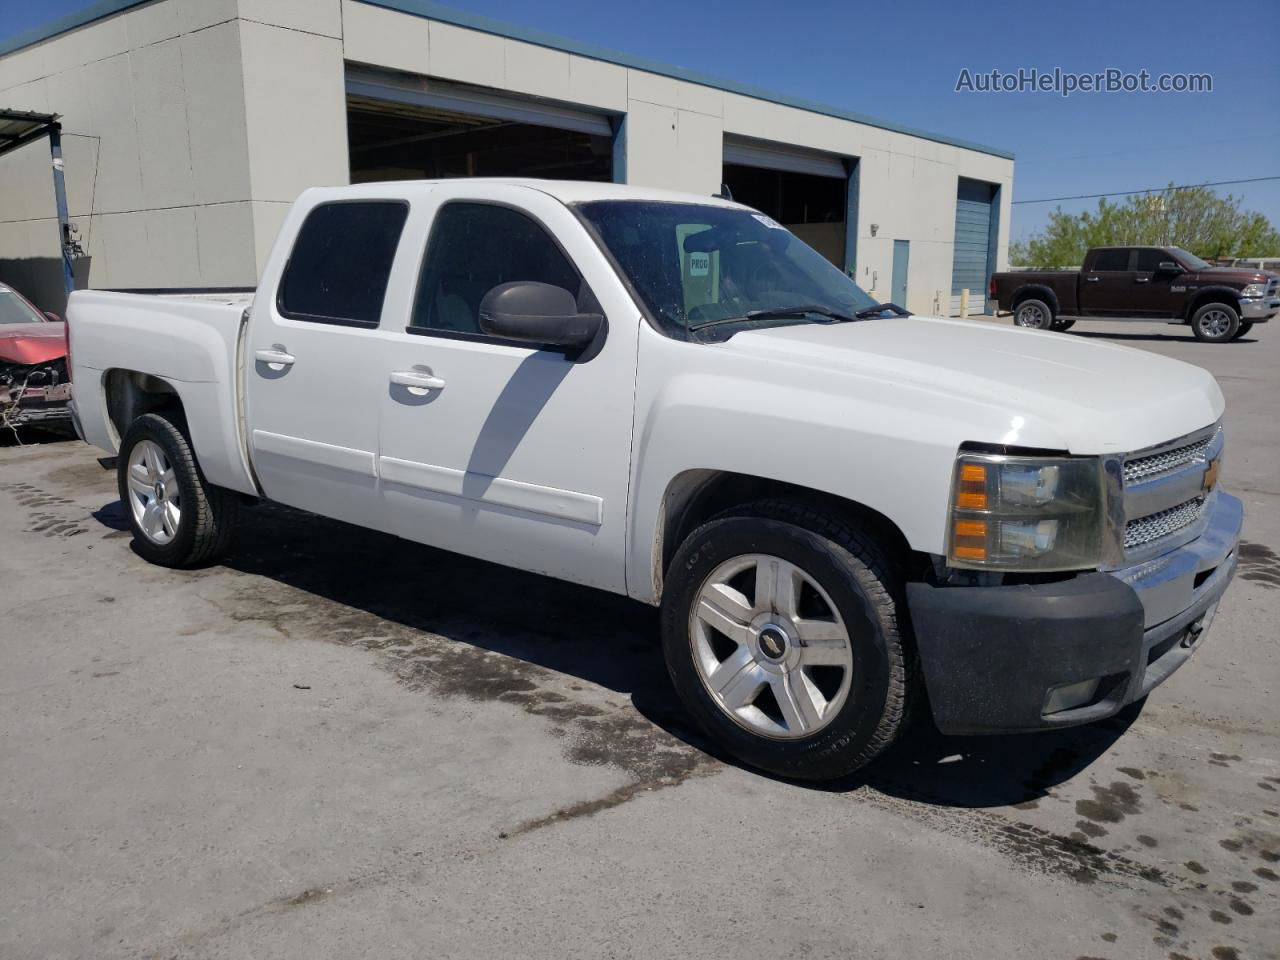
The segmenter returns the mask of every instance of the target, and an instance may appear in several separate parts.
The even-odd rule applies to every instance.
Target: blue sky
[[[1232,6],[1228,17],[1202,2],[1115,2],[1081,8],[1075,4],[1002,0],[984,3],[818,0],[782,4],[760,0],[654,0],[630,5],[584,0],[460,0],[452,6],[667,63],[1016,152],[1015,201],[1280,174],[1280,54],[1274,44],[1276,19],[1263,6]],[[1213,93],[1076,94],[1066,99],[1049,93],[956,93],[955,84],[963,67],[974,73],[1032,68],[1089,73],[1112,67],[1131,72],[1212,74]],[[11,35],[87,5],[83,0],[0,0],[0,37]],[[1280,225],[1280,181],[1222,188]],[[1013,235],[1017,240],[1041,225],[1054,204],[1015,205]],[[1068,212],[1090,207],[1096,200],[1060,204]]]

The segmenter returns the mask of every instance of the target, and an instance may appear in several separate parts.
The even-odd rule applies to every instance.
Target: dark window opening
[[[845,231],[848,179],[725,163],[723,167],[723,179],[736,201],[758,209],[786,227],[836,266],[843,269],[845,253]]]
[[[1163,250],[1154,248],[1138,249],[1135,270],[1139,273],[1153,273],[1157,271],[1161,262],[1172,261],[1171,256]]]
[[[350,176],[352,183],[410,179],[439,179],[465,177],[524,177],[602,181],[612,180],[612,137],[531,124],[349,96],[347,112]]]
[[[409,207],[404,201],[388,200],[332,202],[315,207],[307,216],[300,229],[279,287],[278,308],[283,315],[296,319],[371,327],[378,325],[391,267]]]
[[[484,296],[497,285],[513,281],[536,281],[564,288],[582,303],[585,283],[543,226],[512,208],[491,204],[452,201],[441,208],[435,216],[421,271],[411,328],[480,336],[479,307]]]
[[[1126,248],[1100,250],[1095,256],[1092,270],[1098,272],[1124,272],[1128,270],[1130,250]]]

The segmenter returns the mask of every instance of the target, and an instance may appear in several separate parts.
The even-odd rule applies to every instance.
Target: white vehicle
[[[1234,571],[1243,507],[1217,485],[1224,397],[1208,372],[1146,352],[976,322],[914,317],[875,303],[846,276],[765,215],[728,201],[616,185],[512,180],[450,180],[307,190],[290,210],[251,302],[77,291],[69,302],[74,405],[82,437],[118,457],[119,488],[140,554],[163,566],[206,564],[227,548],[241,499],[264,498],[467,555],[660,604],[665,653],[675,690],[702,727],[743,761],[788,777],[831,778],[859,768],[892,742],[914,702],[949,733],[1029,731],[1095,721],[1144,696],[1193,654]]]

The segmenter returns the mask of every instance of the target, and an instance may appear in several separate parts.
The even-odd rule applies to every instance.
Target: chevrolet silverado
[[[1205,370],[1141,351],[975,322],[917,317],[873,299],[770,217],[731,201],[611,184],[502,180],[377,183],[306,191],[288,213],[254,295],[220,300],[83,291],[69,299],[74,410],[82,437],[117,457],[118,486],[139,554],[158,565],[207,564],[227,550],[241,502],[259,497],[438,547],[660,605],[664,652],[675,693],[710,736],[747,763],[788,777],[822,779],[850,773],[886,749],[916,703],[947,733],[1038,731],[1098,720],[1145,696],[1197,651],[1235,569],[1243,506],[1218,484],[1224,397]]]

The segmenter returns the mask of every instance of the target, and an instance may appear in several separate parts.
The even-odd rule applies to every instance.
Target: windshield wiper
[[[872,318],[889,311],[893,312],[896,316],[909,316],[912,314],[903,308],[891,302],[885,302],[857,311],[853,316],[859,320]]]
[[[752,310],[742,315],[705,321],[688,326],[688,331],[694,332],[704,328],[732,323],[756,320],[783,319],[813,315],[826,317],[835,322],[851,322],[856,316],[850,316],[816,304],[802,304],[783,308],[764,309]]]

